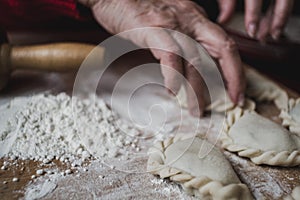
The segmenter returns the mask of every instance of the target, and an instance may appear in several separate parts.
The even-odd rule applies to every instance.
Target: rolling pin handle
[[[10,64],[10,60],[11,46],[8,44],[4,44],[0,46],[0,90],[2,90],[6,85],[8,81],[11,71]]]
[[[94,45],[79,43],[54,43],[52,44],[39,45],[27,46],[13,47],[11,51],[11,58],[10,62],[13,69],[30,69],[42,71],[60,72],[64,72],[78,69],[84,60],[92,50],[96,47],[100,49],[99,59],[102,59],[103,53],[103,49]]]
[[[2,44],[0,47],[0,91],[4,88],[9,78],[11,72],[18,69],[27,70],[47,71],[54,72],[65,72],[69,71],[78,70],[84,60],[92,50],[96,49],[97,59],[99,60],[99,64],[103,62],[104,58],[104,48],[97,46],[89,44],[79,43],[54,43],[50,44],[27,46],[11,46],[8,44]]]

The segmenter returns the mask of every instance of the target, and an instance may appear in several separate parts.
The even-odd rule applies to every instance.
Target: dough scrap
[[[220,151],[216,149],[213,145],[208,142],[197,137],[193,137],[187,134],[181,134],[183,135],[178,135],[157,143],[148,151],[149,157],[147,165],[147,170],[152,173],[158,175],[162,178],[168,178],[173,181],[180,183],[185,191],[190,194],[203,198],[226,200],[227,199],[253,199],[246,185],[242,184],[229,163]]]
[[[300,137],[300,98],[296,99],[290,99],[289,101],[289,105],[288,110],[282,110],[279,116],[283,121],[282,120],[282,125],[286,127],[290,130],[290,132],[298,134]]]
[[[224,99],[224,97],[216,100],[208,105],[207,106],[205,109],[207,111],[212,111],[220,113],[226,112],[226,111],[234,109],[235,107],[234,103],[232,102],[228,96],[227,94]],[[176,98],[179,104],[182,108],[188,108],[187,101],[187,96],[185,88],[182,85],[178,93],[177,94]],[[252,109],[254,110],[256,106],[255,102],[248,98],[246,98],[244,107],[248,109]],[[220,88],[216,89],[219,90],[220,90]]]
[[[294,188],[291,194],[285,197],[284,196],[284,200],[300,200],[300,186],[298,186]]]
[[[246,73],[247,85],[246,94],[250,97],[258,101],[273,101],[277,108],[281,110],[287,110],[288,106],[288,96],[286,91],[284,90],[278,85],[272,81],[261,75],[255,70],[248,67],[246,69]]]
[[[239,156],[250,158],[252,162],[259,165],[263,164],[279,166],[295,166],[300,165],[300,138],[296,135],[291,133],[280,125],[258,114],[254,111],[244,110],[238,107],[233,110],[228,112],[221,138],[221,143],[222,147],[232,152],[237,152]]]

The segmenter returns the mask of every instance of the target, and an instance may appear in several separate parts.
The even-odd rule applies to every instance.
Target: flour
[[[153,138],[139,139],[139,131],[130,124],[122,120],[108,108],[102,99],[90,97],[86,99],[72,98],[63,93],[58,95],[43,94],[25,98],[16,98],[8,104],[0,107],[0,113],[10,114],[9,119],[0,118],[0,157],[4,157],[37,160],[41,163],[29,176],[31,180],[24,189],[25,199],[75,199],[117,199],[121,197],[125,199],[157,199],[194,199],[181,191],[183,190],[178,185],[164,181],[161,182],[146,171],[147,155],[143,155],[150,143],[159,138],[166,137],[176,131],[181,123],[174,120],[178,118],[175,111],[171,115],[172,119]],[[197,123],[192,119],[186,117],[180,130],[187,133],[189,128],[193,130]],[[144,112],[135,113],[142,119],[147,113],[145,109]],[[86,163],[81,160],[92,157],[102,159],[89,159]],[[54,163],[64,163],[71,162],[61,167]],[[166,103],[170,100],[164,98],[160,100]],[[133,160],[133,153],[140,159]],[[50,162],[55,159],[61,162]],[[9,161],[8,166],[15,161]],[[144,99],[149,97],[144,94]],[[186,110],[185,115],[189,116]],[[205,121],[204,125],[209,123]]]
[[[136,137],[140,132],[131,125],[121,119],[109,109],[101,98],[91,96],[86,99],[72,98],[63,92],[57,95],[45,94],[36,95],[29,97],[20,97],[13,100],[7,104],[0,107],[0,149],[0,157],[5,159],[9,158],[10,161],[4,161],[2,166],[3,170],[10,166],[18,166],[16,159],[40,161],[39,167],[31,177],[33,184],[28,184],[25,194],[25,199],[39,199],[54,191],[57,187],[56,181],[78,172],[78,170],[84,169],[88,163],[83,163],[87,158],[90,162],[93,158],[106,159],[127,159],[133,149],[139,148],[139,141]],[[62,163],[66,163],[67,168],[62,171],[52,162],[54,159],[58,160]],[[12,181],[18,181],[19,179],[15,177]],[[45,166],[51,167],[45,170]]]
[[[54,173],[50,175],[47,174],[38,178],[33,182],[28,185],[25,189],[25,194],[24,199],[102,199],[168,199],[183,200],[181,199],[192,200],[197,199],[184,193],[179,185],[156,177],[148,173],[127,173],[123,171],[115,170],[111,170],[107,165],[102,165],[100,161],[94,160],[85,168],[80,168],[77,173],[75,173],[63,176],[59,173]],[[146,157],[131,161],[122,161],[122,164],[131,168],[139,168],[140,172],[144,170],[144,164],[147,159]]]
[[[107,107],[104,101],[97,97],[90,97],[86,99],[72,98],[63,92],[57,95],[45,94],[41,94],[30,97],[23,97],[17,98],[6,105],[0,107],[0,113],[5,113],[11,117],[3,121],[2,115],[0,126],[0,157],[6,157],[35,160],[39,160],[46,164],[55,159],[73,161],[78,157],[87,158],[91,155],[97,158],[108,157],[106,158],[128,156],[128,149],[137,146],[138,140],[135,138],[139,133],[136,129],[123,121]]]
[[[282,199],[283,195],[285,195],[283,189],[282,190],[283,184],[282,186],[280,182],[276,181],[283,178],[276,177],[278,171],[282,171],[284,169],[276,168],[272,168],[266,169],[266,173],[262,173],[257,166],[252,163],[248,160],[240,157],[232,153],[225,152],[224,154],[231,163],[235,163],[234,168],[238,173],[241,178],[241,181],[247,184],[252,186],[252,192],[253,196],[257,199]],[[290,172],[280,172],[283,173],[290,174],[288,173],[294,174]],[[269,198],[266,198],[266,195],[270,195]]]
[[[55,180],[60,176],[57,172],[55,175],[52,175],[52,179],[51,180],[49,179],[42,182],[36,185],[32,185],[28,187],[26,192],[25,193],[25,199],[29,199],[31,200],[35,199],[39,199],[45,196],[53,191],[57,186],[57,185],[54,180]]]

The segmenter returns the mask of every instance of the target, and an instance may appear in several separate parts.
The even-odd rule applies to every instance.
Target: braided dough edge
[[[206,106],[205,110],[207,111],[224,112],[231,109],[235,106],[229,98],[225,99],[227,100],[222,99],[212,102]],[[175,98],[178,102],[179,104],[182,108],[186,108],[188,107],[187,102],[187,96],[185,88],[182,85],[181,87]]]
[[[184,171],[180,170],[176,168],[165,165],[165,161],[166,157],[165,154],[165,150],[172,144],[178,141],[190,138],[195,135],[184,134],[186,135],[176,135],[175,137],[171,137],[163,141],[157,142],[154,146],[149,149],[148,153],[149,157],[147,165],[147,171],[153,174],[158,175],[162,178],[168,178],[173,181],[181,184],[184,190],[188,193],[197,196],[211,197],[214,199],[253,199],[251,195],[249,190],[246,185],[241,183],[237,184],[233,184],[223,185],[220,181],[215,181],[206,176],[196,177]]]
[[[290,116],[290,111],[294,108],[299,104],[300,104],[300,98],[296,99],[290,99],[289,102],[288,106],[288,110],[282,110],[279,116],[283,121],[282,120],[282,124],[283,126],[288,128],[290,132],[298,134],[300,137],[300,126],[299,122],[295,121],[291,115]]]
[[[233,139],[230,137],[229,132],[230,129],[245,113],[256,112],[251,110],[244,110],[238,107],[235,108],[235,109],[228,112],[223,128],[221,136],[221,147],[231,152],[236,152],[239,156],[248,158],[254,163],[258,165],[265,164],[273,166],[295,166],[300,165],[300,151],[296,150],[291,152],[289,151],[283,151],[279,152],[275,151],[264,151],[260,149],[256,149],[243,146],[244,145],[235,144]]]
[[[284,200],[299,200],[300,198],[300,186],[295,187],[292,191],[291,194],[285,197],[284,196]]]
[[[278,109],[281,110],[287,110],[288,104],[288,95],[286,91],[284,90],[278,85],[272,81],[259,74],[256,70],[248,68],[246,68],[246,75],[248,88],[246,89],[246,93],[248,96],[253,98],[258,101],[273,101]]]

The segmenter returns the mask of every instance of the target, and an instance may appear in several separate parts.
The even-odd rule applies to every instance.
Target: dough
[[[220,113],[222,113],[232,109],[234,109],[235,106],[230,99],[227,94],[221,93],[220,91],[220,98],[217,100],[208,105],[205,109],[207,111],[214,111]],[[184,87],[181,87],[176,97],[178,102],[181,107],[186,108],[188,107],[187,103],[186,92]],[[252,108],[250,109],[255,109],[256,105],[255,105],[254,101],[251,100],[247,98],[245,101],[245,105],[242,107]],[[216,91],[220,90],[220,88],[216,87],[218,88],[214,88]],[[224,96],[221,95],[225,95],[225,99]]]
[[[149,156],[147,168],[149,172],[158,175],[162,178],[170,178],[170,180],[180,183],[185,191],[201,198],[216,199],[253,199],[246,185],[242,184],[233,170],[230,164],[219,150],[213,147],[213,145],[204,140],[203,140],[198,137],[193,137],[186,135],[178,135],[164,141],[156,143],[153,147],[149,149]]]
[[[289,108],[286,112],[286,110],[282,110],[280,114],[280,118],[282,118],[282,125],[286,127],[292,132],[298,134],[300,137],[300,98],[296,100],[292,99],[290,99],[289,104]]]
[[[294,188],[291,194],[285,197],[284,200],[300,200],[300,186],[298,186]]]
[[[300,164],[300,138],[296,135],[291,133],[280,125],[252,111],[243,110],[239,108],[236,108],[228,113],[226,123],[224,127],[224,131],[221,138],[222,147],[232,152],[237,152],[239,156],[250,158],[252,162],[259,164],[263,164],[279,166],[295,166]]]
[[[247,81],[246,96],[251,98],[257,101],[273,101],[278,109],[283,110],[287,110],[288,106],[288,97],[287,93],[276,84],[270,80],[265,77],[261,75],[255,70],[249,67],[245,67],[245,72]],[[222,86],[217,84],[212,88],[210,88],[209,92],[214,94],[215,98],[217,96],[216,100],[210,103],[206,108],[206,110],[211,110],[217,112],[224,112],[229,110],[234,109],[234,105],[231,101],[227,93]],[[181,107],[187,108],[187,98],[185,88],[182,86],[177,95],[177,99]],[[209,97],[209,94],[204,95]],[[248,102],[250,100],[248,97]]]
[[[279,110],[287,110],[288,106],[288,96],[286,92],[276,84],[272,81],[261,75],[256,71],[254,70],[249,67],[246,68],[246,73],[247,85],[246,94],[257,101],[273,101]]]

